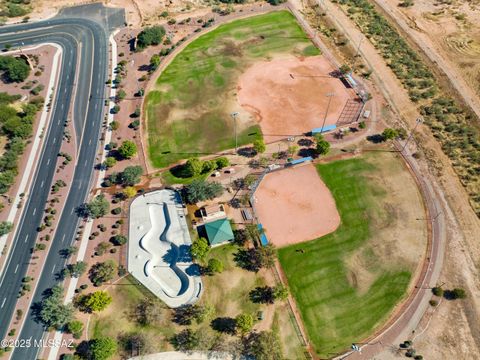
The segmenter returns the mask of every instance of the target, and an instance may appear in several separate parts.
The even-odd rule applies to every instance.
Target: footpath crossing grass
[[[381,225],[381,204],[388,191],[366,177],[377,169],[370,161],[365,157],[318,165],[319,174],[332,193],[341,217],[341,224],[335,232],[315,240],[279,249],[279,259],[288,279],[289,285],[298,305],[310,339],[318,355],[322,357],[328,357],[347,348],[351,343],[360,341],[371,333],[374,328],[384,321],[397,302],[404,296],[411,277],[410,270],[397,268],[390,268],[388,262],[376,259],[372,251],[365,251],[364,255],[368,258],[369,270],[376,276],[366,292],[359,292],[348,280],[348,271],[343,260],[354,251],[363,246],[372,237],[376,235],[376,226]],[[296,252],[301,248],[304,252]]]
[[[147,94],[148,152],[153,167],[161,168],[191,156],[218,152],[235,146],[233,123],[230,113],[238,110],[239,106],[236,102],[236,87],[239,76],[248,67],[257,61],[266,60],[281,54],[291,54],[301,56],[312,56],[320,54],[288,11],[277,11],[271,13],[238,20],[222,25],[193,41],[180,52],[164,70],[156,81],[155,89]],[[259,126],[253,121],[247,122],[245,119],[238,121],[238,145],[250,143],[262,135]]]

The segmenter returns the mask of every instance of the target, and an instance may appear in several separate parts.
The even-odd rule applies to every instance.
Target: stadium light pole
[[[238,146],[237,135],[237,128],[236,119],[239,114],[238,112],[233,112],[230,114],[233,119],[234,124],[234,128],[235,144],[235,154],[237,151]]]
[[[416,119],[416,123],[413,129],[410,133],[410,134],[401,150],[401,152],[403,152],[411,139],[413,136],[413,134],[420,123],[423,123],[423,118],[420,117]]]
[[[332,93],[328,93],[324,96],[328,97],[328,101],[327,106],[324,117],[320,133],[321,135],[323,132],[324,126],[326,121],[330,105],[332,97],[335,95],[332,91]]]

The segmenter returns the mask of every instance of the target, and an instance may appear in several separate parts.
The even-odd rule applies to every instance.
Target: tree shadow
[[[381,143],[385,141],[383,135],[379,134],[373,134],[375,135],[371,135],[367,136],[366,140],[375,144]]]
[[[315,149],[311,148],[303,148],[299,150],[298,155],[301,157],[308,157],[317,158],[318,156]]]
[[[249,296],[250,300],[254,303],[269,304],[273,304],[274,302],[274,290],[272,287],[268,286],[263,286],[265,287],[257,287],[254,289],[250,291]]]
[[[211,324],[210,324],[213,330],[223,333],[234,335],[236,334],[236,323],[235,319],[228,317],[219,317],[213,320],[212,320]]]
[[[234,260],[237,266],[249,271],[256,272],[260,271],[261,265],[261,261],[259,257],[255,248],[251,248],[247,249],[239,249],[234,255]]]
[[[257,153],[253,147],[244,147],[237,150],[237,154],[244,157],[251,158],[255,157],[257,154]]]
[[[305,147],[309,147],[313,145],[313,141],[311,139],[303,138],[301,139],[299,139],[297,143],[300,146]]]

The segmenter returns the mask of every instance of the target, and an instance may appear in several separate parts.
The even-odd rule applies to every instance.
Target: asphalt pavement
[[[73,244],[80,220],[76,214],[76,209],[85,201],[90,190],[104,115],[106,91],[105,82],[108,75],[108,35],[112,29],[124,24],[124,9],[106,8],[99,4],[93,4],[67,9],[58,16],[49,20],[0,28],[0,49],[8,43],[15,47],[35,45],[52,41],[62,47],[63,53],[55,101],[52,107],[50,124],[46,132],[45,142],[42,151],[14,241],[6,266],[0,277],[0,303],[4,303],[0,311],[0,339],[4,338],[9,329],[22,279],[26,273],[37,235],[37,228],[41,224],[56,168],[56,160],[62,143],[65,122],[73,104],[73,118],[78,146],[77,161],[71,187],[42,272],[34,275],[40,279],[33,295],[32,305],[41,300],[43,292],[58,283],[57,274],[64,268],[66,260],[59,255],[60,251]],[[19,339],[41,340],[45,331],[42,325],[35,320],[30,309],[25,320]],[[36,359],[40,347],[13,348],[12,359]]]

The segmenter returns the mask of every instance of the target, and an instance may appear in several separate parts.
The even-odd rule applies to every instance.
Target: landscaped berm
[[[288,284],[299,308],[310,340],[317,354],[324,359],[349,348],[350,343],[361,342],[388,318],[394,308],[404,297],[425,252],[427,233],[424,222],[415,219],[425,217],[422,200],[414,181],[397,154],[389,152],[375,152],[355,158],[317,165],[319,175],[333,195],[340,217],[340,225],[334,232],[314,240],[279,248],[279,260],[288,280]],[[279,186],[275,196],[288,198],[292,188]],[[277,230],[266,227],[266,235],[275,234]],[[318,217],[319,222],[325,221]],[[295,211],[296,205],[290,211]]]
[[[154,89],[146,95],[148,151],[151,164],[158,168],[163,167],[194,155],[204,155],[235,147],[235,142],[232,112],[238,112],[237,120],[238,145],[249,144],[262,135],[255,115],[240,106],[237,98],[238,84],[241,74],[257,62],[264,62],[279,58],[289,58],[319,55],[317,50],[289,12],[285,11],[277,11],[224,24],[193,41],[168,64],[157,80]],[[304,132],[312,130],[306,126]]]

